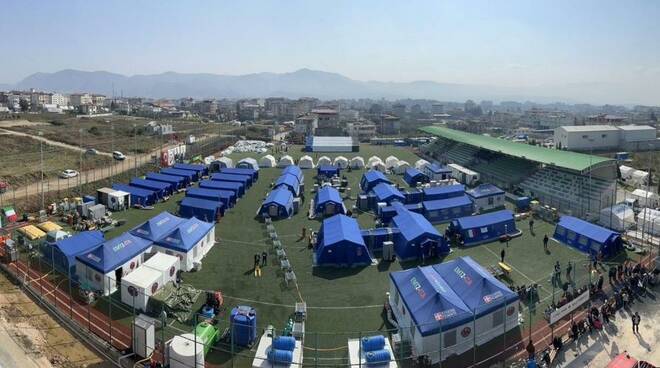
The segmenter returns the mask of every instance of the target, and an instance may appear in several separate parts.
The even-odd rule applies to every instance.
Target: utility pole
[[[40,139],[40,156],[41,178],[40,186],[41,190],[41,209],[44,210],[45,208],[44,189],[43,185],[44,179],[44,175],[43,154],[43,140]],[[41,138],[43,136],[43,132],[39,130],[38,134]]]
[[[137,147],[137,137],[136,139],[137,132],[137,128],[136,124],[133,124],[134,130],[134,161],[135,177],[137,177],[137,154],[138,156]]]
[[[79,129],[80,139],[80,154],[79,161],[80,159],[79,175],[78,173],[79,178],[78,183],[79,181],[79,195],[82,196],[82,182],[83,162],[83,129],[81,128]]]
[[[114,154],[114,126],[112,122],[110,122],[111,126],[110,125],[111,133],[111,154]],[[114,166],[115,164],[114,159],[110,165],[110,178],[111,184],[114,184]],[[108,122],[108,120],[105,121]]]

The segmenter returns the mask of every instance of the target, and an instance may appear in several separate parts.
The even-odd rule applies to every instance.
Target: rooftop
[[[569,132],[579,132],[600,131],[615,131],[619,130],[616,126],[608,125],[586,125],[582,126],[562,126],[561,128]]]

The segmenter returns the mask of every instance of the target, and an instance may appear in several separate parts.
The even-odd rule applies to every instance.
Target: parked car
[[[93,148],[90,148],[85,151],[86,156],[87,155],[97,155],[98,153],[98,151],[97,150]]]
[[[120,161],[125,159],[126,157],[122,152],[118,151],[114,151],[112,154],[114,159],[116,160],[120,160]]]
[[[78,171],[69,169],[66,169],[59,174],[60,178],[65,179],[73,178],[74,177],[78,176]]]

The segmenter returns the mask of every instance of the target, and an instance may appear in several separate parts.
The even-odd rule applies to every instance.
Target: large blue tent
[[[401,207],[399,202],[395,202],[390,206],[380,208],[378,215],[383,224],[388,224],[393,217],[397,215]],[[413,204],[406,204],[402,207],[412,212],[423,214],[424,209],[421,203],[415,203]]]
[[[423,189],[424,194],[423,196],[425,201],[445,199],[453,197],[461,196],[465,194],[465,186],[461,184],[454,184],[456,185],[441,186],[437,186]]]
[[[441,165],[437,163],[433,163],[425,166],[424,171],[430,179],[435,180],[445,180],[450,178],[452,173],[451,169],[446,166]]]
[[[156,203],[157,197],[156,193],[150,190],[139,188],[124,184],[119,183],[111,185],[113,189],[129,193],[130,195],[132,206],[137,204],[145,206],[150,206]]]
[[[244,186],[246,190],[251,186],[251,177],[248,175],[234,174],[216,173],[211,175],[211,180],[215,181],[236,182],[240,183]]]
[[[236,193],[237,199],[243,196],[245,192],[245,188],[241,183],[235,182],[216,181],[210,180],[201,180],[198,187],[202,188],[220,190],[230,190]]]
[[[397,214],[392,220],[392,226],[399,229],[399,233],[394,236],[394,249],[397,256],[400,260],[406,260],[426,258],[436,255],[449,253],[449,246],[444,238],[423,215],[406,210],[402,205]]]
[[[259,211],[260,215],[275,218],[287,218],[293,215],[293,201],[294,199],[292,193],[287,189],[283,187],[279,187],[272,190],[262,204]]]
[[[172,167],[175,169],[190,170],[195,171],[198,173],[198,177],[200,177],[208,175],[208,168],[206,165],[200,164],[175,163]]]
[[[158,198],[162,199],[167,196],[170,196],[172,193],[170,184],[162,182],[145,179],[138,178],[134,178],[130,181],[129,185],[135,187],[154,191],[158,197]]]
[[[611,230],[571,216],[562,216],[555,229],[554,238],[563,243],[578,249],[583,252],[594,255],[601,253],[604,257],[608,257],[618,254],[623,248],[621,234]]]
[[[219,173],[231,174],[248,175],[252,178],[252,182],[256,182],[258,179],[259,175],[259,171],[253,169],[245,168],[228,168],[224,167],[219,169]]]
[[[332,165],[322,165],[317,168],[317,175],[320,177],[331,178],[335,176],[339,176],[342,169],[338,166]]]
[[[382,172],[375,170],[370,170],[363,174],[360,183],[360,187],[363,192],[367,193],[371,191],[375,186],[381,183],[392,184],[392,183]]]
[[[339,214],[324,220],[321,226],[318,236],[315,253],[316,266],[326,266],[347,267],[366,266],[372,264],[372,259],[361,235],[360,229],[357,220],[344,215]]]
[[[54,265],[56,270],[71,277],[75,276],[75,260],[76,256],[89,252],[104,242],[103,233],[97,230],[92,231],[84,231],[67,238],[61,239],[53,243],[44,243],[42,250],[42,257],[46,263]]]
[[[175,169],[173,168],[162,168],[160,171],[161,174],[176,176],[183,177],[186,179],[186,186],[193,182],[195,182],[198,180],[198,176],[196,172],[195,171]]]
[[[152,245],[151,241],[138,237],[126,232],[101,244],[91,251],[77,256],[77,260],[83,264],[103,274],[106,274],[120,267],[131,259],[140,255]],[[132,266],[137,268],[137,264]]]
[[[130,231],[131,234],[154,242],[160,239],[177,226],[184,220],[166,211],[164,211],[157,215],[137,226]]]
[[[389,241],[393,241],[395,235],[399,232],[398,228],[385,227],[376,228],[368,229],[361,230],[361,234],[364,241],[368,248],[372,250],[378,250],[382,249],[384,242]]]
[[[339,214],[345,214],[346,210],[340,195],[339,191],[330,185],[327,185],[318,190],[315,196],[314,205],[314,210],[316,215],[326,215],[324,216]]]
[[[236,202],[236,192],[229,190],[221,190],[201,188],[190,188],[186,190],[186,196],[191,197],[203,199],[207,200],[218,201],[223,203],[227,209],[233,207]]]
[[[216,222],[219,216],[224,215],[225,208],[222,202],[206,200],[198,198],[188,197],[184,197],[179,206],[179,213],[182,217],[187,218],[195,217],[203,220],[207,222]]]
[[[202,221],[192,216],[190,219],[185,220],[164,237],[160,240],[154,243],[159,246],[181,252],[186,253],[190,250],[205,236],[209,233],[209,231],[214,225],[213,223]]]
[[[473,204],[471,200],[467,195],[461,196],[438,200],[426,201],[422,202],[424,210],[424,215],[431,223],[436,224],[447,222],[457,218],[473,215]]]
[[[403,203],[405,202],[405,197],[397,188],[392,185],[384,183],[380,183],[375,186],[372,190],[376,198],[376,202],[383,202],[388,204],[388,205],[396,201]]]
[[[172,193],[176,190],[181,189],[185,187],[185,178],[179,176],[175,176],[157,173],[151,172],[145,175],[146,179],[155,181],[164,182],[170,184]]]
[[[425,174],[418,170],[414,168],[407,168],[404,174],[404,181],[411,187],[415,187],[419,184],[429,183],[429,177]]]
[[[298,197],[300,193],[300,184],[295,176],[290,174],[283,174],[275,181],[275,188],[283,186],[287,188],[296,197]]]
[[[509,210],[501,210],[499,211],[474,216],[462,217],[451,221],[449,228],[450,232],[460,234],[463,240],[463,244],[467,246],[480,244],[496,240],[505,234],[512,235],[518,233],[513,213]]]
[[[282,170],[282,175],[285,174],[289,174],[294,176],[297,178],[298,182],[302,184],[304,180],[304,175],[302,171],[299,166],[293,165],[289,165]]]

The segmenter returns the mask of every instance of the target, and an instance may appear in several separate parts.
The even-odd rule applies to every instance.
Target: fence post
[[[112,345],[112,296],[110,295],[108,296],[109,306],[109,341],[111,347]]]
[[[318,332],[315,332],[315,367],[318,367],[318,356],[319,344],[319,339]]]
[[[360,368],[362,367],[361,363],[362,357],[362,343],[361,345],[362,339],[362,333],[360,330],[359,334],[358,345],[359,346],[358,363]]]

